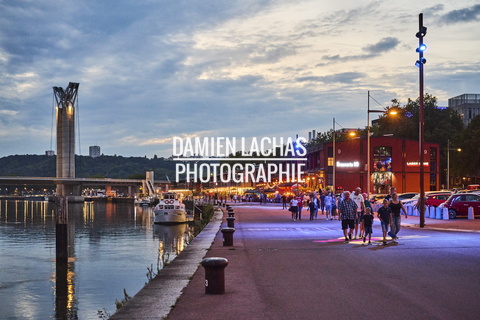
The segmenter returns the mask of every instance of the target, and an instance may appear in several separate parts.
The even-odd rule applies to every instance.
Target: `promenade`
[[[480,220],[439,220],[426,218],[426,228],[418,228],[419,218],[413,216],[403,217],[399,243],[381,246],[381,229],[377,219],[374,224],[373,245],[365,247],[360,239],[345,244],[339,221],[326,221],[324,216],[319,216],[319,220],[308,221],[308,211],[303,210],[302,221],[291,221],[289,213],[276,204],[261,205],[233,204],[235,212],[235,224],[234,243],[232,247],[223,246],[221,228],[226,226],[226,210],[219,212],[217,217],[205,232],[213,236],[211,246],[204,242],[206,249],[189,262],[194,264],[193,272],[186,282],[184,274],[181,289],[176,288],[172,294],[165,288],[159,290],[156,284],[149,283],[148,295],[143,290],[111,319],[163,319],[173,320],[196,319],[378,319],[423,319],[427,318],[444,319],[477,319],[478,306],[478,262],[480,258],[479,243],[470,239],[479,239]],[[230,261],[225,270],[225,293],[220,295],[205,295],[205,271],[199,264],[203,253],[208,257],[224,257]],[[464,263],[460,280],[455,263],[459,259]],[[193,252],[185,251],[174,262],[183,260]],[[175,268],[173,263],[164,271],[170,275]],[[164,309],[160,312],[160,304]],[[195,244],[195,239],[189,247]]]

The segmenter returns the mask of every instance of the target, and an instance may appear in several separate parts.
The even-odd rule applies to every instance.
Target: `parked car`
[[[370,202],[373,204],[381,204],[385,198],[386,196],[386,194],[374,194],[370,196]]]
[[[433,206],[437,207],[441,204],[447,201],[448,199],[451,195],[451,193],[447,193],[443,192],[441,193],[431,193],[426,196],[426,205],[429,206]]]
[[[403,205],[416,205],[420,196],[421,195],[417,194],[411,198],[403,199],[399,201],[401,201]]]
[[[417,195],[419,194],[417,193],[403,193],[398,195],[398,199],[401,201],[404,200],[411,199]]]
[[[450,219],[452,219],[461,216],[468,216],[468,208],[473,207],[474,212],[475,216],[480,216],[480,194],[474,193],[464,193],[458,194],[451,195],[445,203],[440,207],[444,207],[448,209]]]

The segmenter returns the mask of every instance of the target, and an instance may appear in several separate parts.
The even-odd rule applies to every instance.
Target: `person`
[[[391,201],[393,193],[396,193],[397,192],[395,187],[391,187],[389,193],[385,198],[387,201]]]
[[[391,208],[392,212],[391,230],[389,234],[395,243],[397,239],[398,241],[398,236],[397,236],[400,230],[401,226],[401,213],[402,209],[405,215],[405,218],[408,218],[407,213],[402,203],[398,198],[398,194],[393,192],[391,201],[389,203],[389,207]]]
[[[330,193],[329,191],[325,197],[325,202],[326,216],[326,220],[331,220],[333,219],[332,214],[332,209],[334,200],[331,192]]]
[[[286,209],[287,207],[287,199],[284,193],[281,198],[282,198],[282,199],[283,208],[281,209]]]
[[[318,210],[317,204],[315,200],[317,199],[314,197],[313,196],[311,201],[309,201],[308,207],[309,205],[310,216],[310,220],[314,220],[316,218],[316,214]]]
[[[301,220],[301,215],[303,207],[303,196],[299,195],[301,196],[298,196],[297,200],[298,204],[298,210],[297,219],[300,220]]]
[[[338,200],[336,196],[332,192],[332,207],[331,212],[332,216],[332,220],[335,219],[336,219],[337,213],[337,206]]]
[[[365,244],[367,236],[368,236],[368,245],[371,245],[371,236],[373,232],[373,223],[374,217],[372,214],[371,208],[367,207],[366,209],[365,207],[365,213],[363,217],[364,235],[363,239],[363,243]]]
[[[381,222],[381,226],[383,235],[383,245],[387,245],[386,238],[386,237],[390,224],[392,212],[391,207],[390,209],[388,200],[384,199],[383,202],[383,206],[378,209],[377,217],[378,217]]]
[[[312,197],[312,201],[314,202],[315,206],[314,216],[314,220],[317,220],[318,216],[318,208],[320,207],[319,198],[318,200],[318,195],[314,193]]]
[[[350,192],[345,190],[344,195],[344,199],[339,201],[338,206],[339,220],[341,220],[343,233],[345,237],[345,243],[352,239],[352,235],[354,227],[354,221],[357,215],[357,206],[355,202],[350,197]],[[348,238],[347,235],[347,229],[349,229]]]
[[[354,221],[355,225],[355,239],[359,239],[358,238],[357,234],[359,234],[360,238],[363,238],[363,216],[365,207],[364,204],[364,199],[362,194],[361,193],[361,188],[357,187],[354,192],[355,193],[351,194],[351,199],[356,202],[357,208],[357,214]],[[359,229],[359,225],[360,227],[360,232]]]
[[[321,191],[320,194],[320,202],[321,214],[323,215],[325,212],[325,205],[326,207],[325,200],[325,195],[324,191]]]
[[[296,220],[298,213],[298,202],[297,198],[293,197],[290,202],[290,206],[289,210],[291,211],[292,215],[292,221],[296,221]]]

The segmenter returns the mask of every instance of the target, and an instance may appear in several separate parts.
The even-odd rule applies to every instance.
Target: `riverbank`
[[[160,270],[156,277],[152,280],[142,289],[123,307],[109,318],[113,320],[118,319],[163,319],[168,315],[182,293],[184,289],[189,283],[198,268],[199,264],[210,248],[221,226],[223,217],[223,210],[216,208],[212,220],[175,259],[171,263]]]

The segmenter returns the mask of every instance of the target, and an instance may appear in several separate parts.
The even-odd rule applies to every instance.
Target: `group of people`
[[[331,220],[335,219],[338,212],[338,219],[341,223],[342,228],[346,243],[354,239],[363,239],[364,243],[370,245],[373,231],[374,215],[374,211],[366,193],[362,193],[361,187],[357,187],[352,193],[348,191],[343,192],[338,199],[332,192],[322,191],[318,192],[314,192],[309,195],[293,197],[290,201],[288,209],[291,213],[292,221],[302,220],[302,211],[304,207],[308,207],[310,221],[318,219],[318,213],[325,214],[327,220]],[[392,187],[389,193],[383,201],[383,206],[377,210],[377,217],[380,221],[383,235],[383,245],[387,244],[386,237],[388,233],[394,243],[398,240],[398,236],[401,226],[401,212],[405,213],[405,218],[408,218],[407,213],[402,203],[398,198],[396,188]],[[287,209],[287,202],[285,196],[283,196],[283,209]]]
[[[282,196],[283,209],[287,209],[291,211],[292,221],[302,220],[302,211],[305,206],[309,212],[309,220],[317,220],[319,211],[321,215],[325,214],[327,220],[332,220],[336,213],[336,199],[334,195],[330,192],[324,191],[319,192],[313,192],[308,195],[301,195],[293,197],[289,202],[289,206],[287,206],[287,200],[286,195]]]
[[[374,220],[373,211],[369,200],[361,194],[361,189],[358,187],[351,195],[349,191],[343,192],[343,199],[340,199],[338,204],[339,220],[341,220],[343,233],[345,238],[345,243],[353,239],[358,239],[357,232],[365,244],[368,236],[368,245],[371,245],[371,236],[373,232],[373,224]],[[405,218],[408,218],[407,213],[402,203],[399,199],[395,188],[393,186],[388,194],[383,201],[383,206],[378,209],[377,216],[380,221],[383,235],[383,245],[387,245],[386,237],[387,233],[391,237],[393,242],[397,242],[399,233],[401,226],[401,210],[405,214]]]

